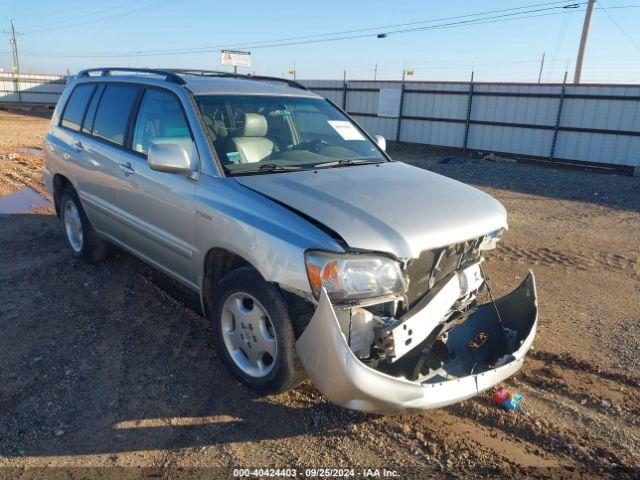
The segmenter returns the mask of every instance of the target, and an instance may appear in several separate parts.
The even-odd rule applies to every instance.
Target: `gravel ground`
[[[259,398],[233,380],[214,353],[209,323],[197,313],[197,300],[150,268],[121,251],[103,263],[89,265],[73,259],[66,249],[60,227],[50,208],[0,217],[0,478],[40,478],[57,475],[61,478],[207,478],[230,475],[234,467],[292,467],[304,474],[304,467],[363,468],[395,469],[403,478],[435,476],[453,478],[488,477],[637,478],[640,472],[640,179],[635,178],[461,158],[447,151],[426,150],[393,152],[395,158],[474,185],[500,199],[509,211],[510,227],[499,249],[488,258],[487,269],[496,294],[507,294],[531,267],[536,273],[540,303],[539,333],[522,370],[505,384],[524,396],[521,409],[511,414],[491,406],[488,393],[445,409],[393,417],[360,414],[331,405],[308,381],[291,392]],[[40,147],[48,122],[46,118],[0,111],[0,200],[27,186],[42,193],[41,155],[20,151],[24,147]]]

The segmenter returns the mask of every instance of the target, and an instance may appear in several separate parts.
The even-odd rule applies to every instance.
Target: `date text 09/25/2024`
[[[233,469],[233,477],[238,478],[273,478],[284,477],[295,478],[299,476],[302,478],[353,478],[357,477],[362,478],[397,478],[401,475],[395,470],[383,468],[365,468],[361,469],[347,468],[307,468],[303,470],[299,470],[294,468],[248,468],[246,469]]]

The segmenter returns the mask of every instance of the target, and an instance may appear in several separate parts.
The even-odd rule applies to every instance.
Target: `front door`
[[[121,192],[120,203],[131,209],[136,223],[129,231],[129,245],[151,263],[193,288],[197,288],[193,262],[194,244],[193,236],[195,183],[188,176],[154,171],[148,167],[147,156],[150,146],[155,143],[175,143],[184,148],[191,157],[198,154],[179,100],[173,93],[162,89],[148,88],[144,92],[133,127],[130,158],[131,167],[128,176],[128,186]]]

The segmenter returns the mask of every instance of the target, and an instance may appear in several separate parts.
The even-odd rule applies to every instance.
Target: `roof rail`
[[[250,80],[265,81],[280,82],[285,83],[294,88],[308,90],[305,86],[295,81],[289,79],[278,77],[234,73],[230,72],[210,70],[192,69],[166,69],[167,72],[170,72],[187,75],[208,76],[228,77],[245,79]]]
[[[172,82],[181,85],[185,85],[186,81],[178,75],[177,75],[175,71],[142,68],[114,67],[103,67],[101,68],[95,68],[82,70],[77,75],[78,78],[85,77],[90,77],[92,72],[100,72],[100,76],[110,76],[114,72],[122,72],[143,73],[164,76],[164,80]]]

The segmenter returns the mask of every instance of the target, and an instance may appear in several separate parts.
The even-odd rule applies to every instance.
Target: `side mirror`
[[[191,173],[191,162],[188,154],[185,149],[175,143],[157,143],[151,145],[148,154],[148,164],[151,169],[162,172],[187,175]]]
[[[378,146],[382,151],[386,151],[386,140],[384,136],[380,135],[375,135],[374,138]]]

